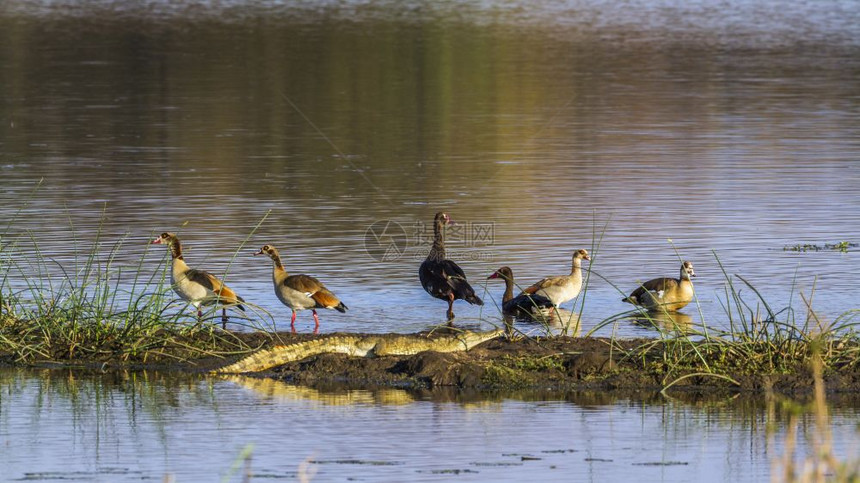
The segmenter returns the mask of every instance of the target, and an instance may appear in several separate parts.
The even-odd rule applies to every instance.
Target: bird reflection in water
[[[642,311],[631,316],[629,320],[636,326],[646,329],[677,333],[680,334],[690,334],[693,330],[693,320],[692,316],[680,312],[652,311]]]
[[[526,335],[537,336],[555,336],[564,335],[577,337],[581,332],[580,314],[562,308],[546,308],[526,314],[512,315],[503,315],[507,335],[514,333],[514,324],[517,331]]]

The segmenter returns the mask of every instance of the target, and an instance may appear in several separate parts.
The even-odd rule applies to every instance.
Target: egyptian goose
[[[581,290],[583,280],[581,266],[583,260],[591,260],[586,249],[579,249],[573,253],[572,260],[572,266],[570,274],[565,276],[558,276],[545,278],[522,291],[521,295],[541,296],[549,300],[553,306],[557,307],[561,304],[570,300],[578,296]]]
[[[547,298],[543,296],[535,294],[536,295],[521,294],[516,297],[513,296],[514,280],[512,271],[508,266],[503,266],[491,274],[487,279],[503,279],[505,283],[505,291],[502,298],[502,309],[504,314],[511,315],[531,315],[536,312],[553,307],[552,302]]]
[[[226,312],[226,307],[233,306],[243,311],[245,310],[241,304],[244,300],[217,278],[206,271],[189,268],[183,258],[180,240],[174,233],[165,232],[150,242],[152,244],[166,244],[170,250],[172,258],[171,275],[171,281],[174,291],[182,299],[187,301],[197,309],[198,318],[202,317],[201,305],[212,305],[219,302],[222,306],[222,328],[226,328],[226,323],[228,319]]]
[[[291,331],[295,332],[295,322],[298,311],[311,308],[315,322],[314,335],[319,333],[319,320],[316,309],[333,309],[345,314],[348,308],[330,291],[317,279],[311,276],[302,274],[290,276],[283,266],[278,250],[274,246],[265,245],[253,255],[267,255],[274,262],[272,278],[276,295],[281,302],[290,308],[292,312],[291,323]]]
[[[691,278],[696,276],[691,262],[685,260],[680,267],[680,279],[668,278],[656,278],[643,283],[622,301],[643,307],[649,310],[656,310],[677,311],[689,304],[693,300],[694,290]]]
[[[453,307],[454,300],[461,299],[476,305],[483,305],[483,301],[476,295],[473,289],[466,280],[466,276],[462,269],[454,262],[445,258],[444,235],[444,227],[452,222],[448,214],[440,212],[435,215],[434,222],[434,242],[426,259],[419,267],[419,279],[426,292],[432,296],[448,302],[447,316],[449,321],[454,318]]]

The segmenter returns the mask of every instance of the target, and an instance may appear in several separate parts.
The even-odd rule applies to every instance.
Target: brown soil
[[[258,373],[256,377],[272,378],[286,382],[317,387],[337,383],[358,387],[388,386],[417,389],[444,387],[485,390],[490,389],[658,391],[670,382],[688,373],[680,371],[668,375],[657,362],[625,357],[624,351],[652,341],[648,339],[615,340],[613,345],[605,338],[552,337],[548,338],[510,340],[498,339],[484,343],[467,352],[444,353],[424,352],[413,356],[351,357],[340,354],[321,354]],[[688,377],[673,386],[672,391],[721,391],[762,392],[769,387],[779,393],[794,394],[811,392],[813,384],[811,372],[806,366],[787,374],[756,374],[728,373],[739,385],[717,377],[706,375]],[[829,392],[860,392],[860,369],[856,363],[838,370],[827,371],[824,377]],[[239,357],[229,359],[210,359],[195,361],[196,371],[219,367]],[[266,345],[271,335],[249,334],[242,337],[253,346]],[[276,334],[279,343],[311,339],[312,335]]]
[[[657,342],[652,339],[611,340],[603,338],[553,337],[510,340],[500,338],[486,342],[467,352],[444,353],[424,352],[412,356],[352,357],[340,354],[321,354],[252,375],[302,385],[318,387],[335,384],[357,387],[395,387],[419,390],[449,387],[469,390],[592,391],[636,392],[643,391],[659,391],[671,382],[696,371],[677,369],[668,374],[658,357],[626,357],[627,350]],[[107,370],[112,368],[204,372],[229,364],[260,348],[340,334],[244,333],[232,332],[220,357],[193,358],[184,344],[164,348],[159,358],[149,358],[144,362],[118,362],[107,354],[97,360],[65,361],[63,357],[34,364],[47,367],[74,366]],[[739,384],[711,375],[688,376],[671,387],[672,392],[763,392],[771,387],[776,393],[793,394],[811,393],[814,381],[809,367],[803,366],[780,373],[752,373],[732,369],[725,363],[709,361],[714,370],[733,379]],[[860,364],[855,360],[825,371],[824,379],[828,392],[860,394]],[[15,364],[10,354],[0,354],[0,363]],[[239,345],[246,348],[237,353]]]

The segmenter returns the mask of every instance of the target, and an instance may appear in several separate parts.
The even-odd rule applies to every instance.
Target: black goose
[[[505,282],[505,291],[502,298],[502,309],[504,314],[518,316],[528,316],[545,309],[550,309],[554,307],[552,301],[548,298],[538,294],[530,294],[522,293],[516,297],[513,296],[514,280],[512,271],[508,266],[503,266],[490,275],[487,279],[493,279],[502,278]]]
[[[447,320],[454,319],[453,302],[458,299],[464,300],[472,304],[483,305],[483,301],[477,296],[467,281],[464,271],[454,262],[445,258],[444,235],[444,227],[452,221],[446,213],[440,212],[435,215],[434,222],[434,242],[427,257],[419,269],[419,278],[423,287],[427,293],[434,297],[448,302]]]

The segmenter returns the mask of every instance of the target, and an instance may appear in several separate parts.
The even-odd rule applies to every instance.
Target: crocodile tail
[[[223,374],[252,372],[264,370],[278,365],[276,362],[272,364],[272,359],[277,357],[278,354],[282,354],[287,348],[286,346],[275,346],[273,348],[256,352],[232,364],[216,369],[211,372]]]
[[[345,353],[362,356],[366,354],[358,346],[360,341],[360,337],[348,336],[322,338],[286,345],[275,346],[269,349],[259,351],[244,358],[234,363],[212,371],[219,374],[234,373],[259,372],[291,362],[324,353]]]

